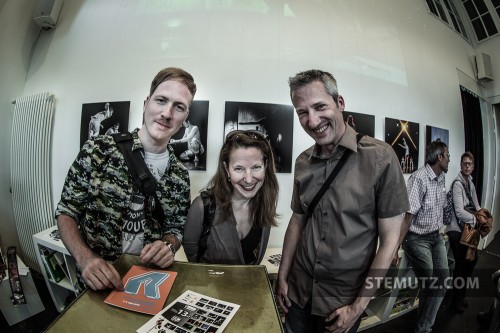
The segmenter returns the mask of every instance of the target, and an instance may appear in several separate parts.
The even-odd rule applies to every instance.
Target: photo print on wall
[[[345,122],[357,132],[361,134],[371,136],[369,137],[374,137],[375,121],[375,116],[347,111],[343,111],[343,117]]]
[[[448,147],[449,145],[449,131],[446,129],[444,129],[427,125],[426,126],[426,146],[430,143],[434,141],[439,141],[444,142]]]
[[[208,121],[208,115],[209,101],[199,101],[195,100],[191,105],[189,115],[178,132],[174,135],[170,141],[170,145],[173,147],[175,154],[188,170],[206,170],[207,133]]]
[[[120,101],[118,102],[83,103],[82,108],[81,127],[80,142],[80,149],[88,139],[100,135],[110,134],[128,131],[128,127],[130,106],[130,101]]]
[[[412,173],[418,169],[419,133],[419,124],[403,120],[389,118],[385,118],[385,142],[392,146],[398,157],[403,173]]]
[[[293,126],[293,122],[294,110],[292,106],[288,105],[261,103],[225,101],[225,110],[224,137],[233,130],[257,130],[263,133],[270,143],[275,157],[276,171],[279,173],[290,173],[292,166]]]
[[[444,142],[449,148],[449,131],[446,129],[444,129],[427,125],[426,126],[426,146],[430,143],[434,141],[439,141]]]

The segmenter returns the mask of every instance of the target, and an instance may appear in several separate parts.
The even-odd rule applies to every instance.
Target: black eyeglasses
[[[469,167],[474,165],[474,163],[472,162],[462,162],[461,165],[465,167]]]

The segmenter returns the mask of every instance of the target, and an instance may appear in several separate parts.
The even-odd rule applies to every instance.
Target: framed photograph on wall
[[[350,126],[357,132],[361,134],[367,135],[371,137],[374,137],[375,120],[375,116],[347,111],[343,111],[343,117],[345,122]]]
[[[117,102],[86,103],[82,105],[81,127],[80,142],[80,149],[86,141],[91,138],[99,135],[123,132],[127,132],[128,128],[130,105],[130,101],[121,101]]]
[[[236,130],[257,130],[263,133],[269,141],[273,149],[277,173],[290,173],[292,168],[293,125],[294,110],[292,106],[287,105],[262,103],[226,101],[225,106],[224,139],[229,132]]]
[[[174,150],[175,154],[188,170],[206,170],[207,133],[208,129],[208,117],[209,101],[199,101],[195,100],[191,105],[189,115],[181,128],[171,139],[170,143]]]
[[[398,157],[403,173],[412,173],[418,169],[419,133],[419,125],[420,124],[403,120],[389,118],[385,118],[385,141],[392,146]]]
[[[434,141],[439,141],[444,142],[449,148],[449,131],[446,129],[444,129],[427,125],[426,126],[426,146],[430,143]]]
[[[427,125],[426,126],[426,146],[430,143],[434,141],[439,141],[444,142],[448,147],[449,145],[449,131],[446,129],[444,129]]]

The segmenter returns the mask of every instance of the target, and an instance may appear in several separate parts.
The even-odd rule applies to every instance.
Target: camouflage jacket
[[[122,252],[122,216],[127,213],[132,195],[134,191],[132,177],[121,152],[111,136],[103,135],[87,141],[69,170],[55,214],[56,218],[60,215],[67,215],[77,221],[83,238],[92,250],[106,260],[115,261]],[[145,205],[145,211],[147,224],[144,228],[144,243],[147,244],[159,239],[165,234],[173,234],[182,242],[183,227],[185,223],[190,203],[190,187],[188,170],[182,165],[175,155],[172,148],[168,145],[169,153],[169,166],[157,184],[156,192],[165,214],[165,221],[157,221],[152,215],[154,208],[154,198],[150,196]],[[132,150],[143,149],[136,130],[131,133],[134,139]]]

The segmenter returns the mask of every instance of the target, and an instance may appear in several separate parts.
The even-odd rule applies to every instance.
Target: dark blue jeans
[[[327,332],[325,329],[325,317],[311,314],[311,299],[306,304],[304,308],[302,308],[293,302],[285,318],[285,325],[284,329],[285,333],[320,333]],[[361,316],[356,322],[352,328],[345,333],[355,333],[359,327],[361,322]]]
[[[420,235],[410,232],[407,234],[403,243],[403,248],[408,259],[418,280],[420,290],[419,294],[418,315],[418,319],[416,333],[425,333],[430,332],[435,321],[436,316],[443,299],[446,292],[446,285],[449,281],[449,272],[447,254],[443,238],[437,231],[432,233],[424,235]]]

